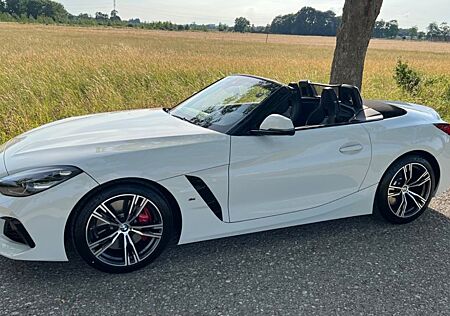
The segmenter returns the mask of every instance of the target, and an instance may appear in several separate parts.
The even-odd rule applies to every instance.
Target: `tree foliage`
[[[0,9],[4,12],[9,14],[14,17],[24,17],[29,18],[38,19],[38,17],[44,17],[51,18],[57,22],[64,22],[68,20],[69,14],[65,9],[63,5],[59,3],[53,1],[47,0],[5,0],[1,2]]]
[[[301,10],[294,14],[282,15],[276,17],[271,24],[271,33],[280,34],[311,35],[335,36],[340,23],[340,17],[336,17],[336,14],[332,11],[327,11],[323,12],[310,7],[303,7]]]
[[[373,32],[373,37],[376,38],[394,38],[398,36],[399,34],[399,25],[397,20],[388,21],[388,22],[382,20],[375,22],[375,26]]]
[[[208,25],[192,23],[187,25],[173,23],[169,21],[144,22],[138,18],[134,18],[127,21],[121,19],[118,11],[114,10],[109,14],[97,11],[94,16],[84,13],[75,16],[67,12],[62,4],[49,0],[0,0],[0,21],[9,22],[17,21],[23,23],[42,23],[47,24],[58,23],[85,26],[99,25],[119,27],[129,27],[147,29],[156,29],[176,31],[191,30],[195,31],[244,32],[303,35],[335,36],[343,18],[337,15],[332,11],[322,11],[309,7],[304,7],[296,13],[278,16],[273,19],[272,23],[266,26],[253,26],[248,19],[244,17],[236,18],[234,27],[220,23],[216,25],[212,24]],[[426,32],[419,31],[417,27],[402,30],[396,20],[388,21],[381,20],[376,22],[373,34],[374,38],[395,38],[399,37],[417,39],[421,40],[426,39],[434,41],[450,41],[449,25],[444,22],[440,24],[434,22],[429,25]]]
[[[418,38],[419,30],[417,26],[415,26],[408,29],[408,34],[412,39],[414,38]]]
[[[110,15],[110,19],[113,21],[119,21],[120,23],[121,19],[119,15],[118,16],[118,11],[116,10],[112,10]]]
[[[236,32],[240,32],[242,33],[247,32],[250,30],[250,26],[251,24],[249,20],[244,17],[239,17],[235,19],[234,31]]]
[[[108,14],[100,12],[96,12],[95,17],[96,20],[101,21],[105,21],[109,20],[109,18]]]
[[[427,35],[426,35],[429,40],[436,41],[449,41],[450,37],[450,28],[447,22],[444,22],[439,25],[435,22],[432,23],[431,22],[427,28]]]
[[[400,58],[396,65],[394,77],[398,86],[402,88],[403,90],[412,94],[416,93],[422,80],[420,74],[410,68],[407,62],[403,62]]]

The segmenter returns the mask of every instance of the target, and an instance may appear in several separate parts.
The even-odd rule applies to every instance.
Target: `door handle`
[[[347,144],[341,147],[339,150],[342,154],[355,154],[361,152],[363,149],[363,145],[359,144],[360,143],[354,144]]]

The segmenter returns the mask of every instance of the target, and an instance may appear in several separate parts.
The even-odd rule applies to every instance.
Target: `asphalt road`
[[[0,315],[102,315],[127,314],[140,315],[372,315],[450,315],[450,193],[434,200],[429,211],[417,222],[404,226],[394,226],[370,217],[355,218],[291,228],[171,248],[151,267],[129,275],[108,275],[93,270],[79,260],[68,263],[25,263],[0,258]]]

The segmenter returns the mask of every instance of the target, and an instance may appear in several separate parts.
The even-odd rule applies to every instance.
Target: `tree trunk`
[[[346,0],[343,11],[342,22],[337,34],[337,40],[331,72],[331,78],[330,82],[334,84],[349,84],[354,85],[361,89],[365,59],[368,47],[376,20],[380,12],[383,0]]]

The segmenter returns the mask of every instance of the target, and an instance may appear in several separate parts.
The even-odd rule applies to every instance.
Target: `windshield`
[[[251,112],[260,105],[281,86],[276,83],[267,81],[262,79],[244,76],[230,76],[219,81],[185,101],[169,112],[174,116],[200,126],[221,132],[227,131]]]

